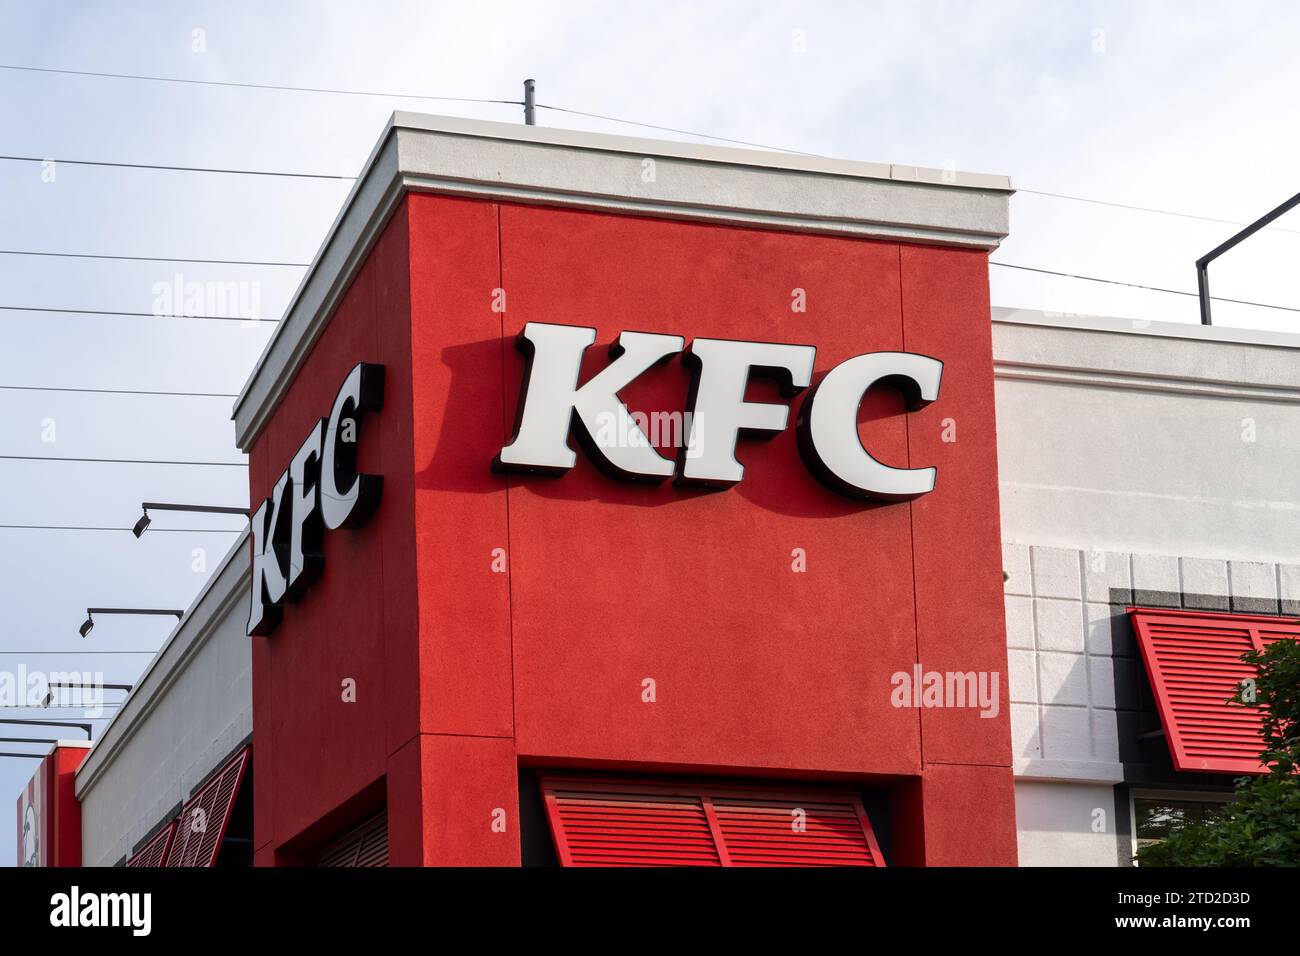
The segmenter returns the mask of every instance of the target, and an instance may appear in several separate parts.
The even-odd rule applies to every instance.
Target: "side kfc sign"
[[[273,492],[254,513],[251,523],[252,554],[250,611],[247,628],[248,635],[267,635],[279,624],[283,600],[297,601],[323,570],[322,531],[358,527],[371,517],[381,498],[383,485],[382,476],[359,474],[357,448],[364,415],[383,408],[384,366],[360,363],[349,372],[335,398],[329,416],[316,422],[275,484]]]

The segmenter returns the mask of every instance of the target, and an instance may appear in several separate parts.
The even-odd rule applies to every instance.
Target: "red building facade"
[[[873,175],[875,167],[827,171],[754,169],[770,157],[729,151],[674,156],[614,137],[566,138],[487,124],[417,122],[396,117],[236,410],[237,431],[250,456],[251,502],[274,498],[277,481],[358,362],[384,367],[383,406],[360,421],[357,471],[383,478],[382,500],[364,527],[324,532],[322,573],[267,635],[252,637],[256,863],[314,863],[324,846],[384,810],[391,865],[519,865],[528,802],[561,771],[615,785],[632,777],[653,786],[783,788],[863,797],[890,864],[1015,864],[1016,835],[1005,680],[996,707],[899,705],[896,675],[1006,672],[986,250],[1005,218],[1005,186]],[[944,363],[938,400],[912,412],[897,388],[870,388],[858,412],[861,445],[889,467],[938,469],[933,492],[902,501],[850,499],[820,483],[802,459],[795,434],[810,389],[792,397],[757,374],[745,385],[745,402],[789,406],[788,428],[735,446],[745,477],[729,489],[611,480],[582,449],[563,475],[502,474],[491,463],[510,440],[529,366],[514,342],[527,322],[595,328],[595,344],[582,356],[582,383],[612,362],[608,348],[623,331],[816,346],[813,385],[843,360],[871,352],[914,352]],[[536,180],[567,176],[580,165],[714,176],[770,196],[775,187],[844,188],[871,188],[927,223],[872,223],[850,217],[745,222],[740,209],[693,211],[674,197],[625,204]],[[679,421],[692,389],[689,365],[678,355],[638,376],[618,394],[639,420]],[[995,225],[988,235],[941,235],[975,202]],[[469,183],[441,169],[462,149],[497,171]],[[673,434],[659,434],[662,457],[676,456]]]

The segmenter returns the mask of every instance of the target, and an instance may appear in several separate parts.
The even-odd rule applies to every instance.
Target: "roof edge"
[[[472,198],[762,228],[992,250],[1008,235],[1010,182],[1007,177],[714,146],[400,112],[393,114],[233,407],[237,445],[246,452],[278,404],[374,244],[407,191],[429,192]]]
[[[246,528],[238,538],[137,681],[125,700],[105,727],[76,771],[75,792],[79,801],[94,785],[121,748],[127,745],[135,733],[138,724],[152,712],[160,696],[168,690],[224,619],[224,615],[245,593],[250,555],[248,547],[249,532]]]

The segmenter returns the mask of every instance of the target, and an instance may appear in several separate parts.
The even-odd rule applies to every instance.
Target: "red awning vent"
[[[1258,758],[1263,746],[1259,710],[1227,701],[1240,690],[1243,681],[1255,675],[1255,669],[1240,659],[1248,652],[1262,649],[1276,640],[1300,638],[1300,621],[1263,616],[1148,609],[1133,607],[1128,609],[1177,770],[1234,773],[1266,773]]]
[[[177,834],[165,865],[169,867],[211,867],[215,864],[249,757],[249,748],[245,747],[190,797],[179,814]]]
[[[883,859],[859,796],[848,792],[738,785],[543,775],[542,790],[560,859],[565,866],[883,866]]]
[[[173,819],[144,844],[139,850],[126,861],[125,866],[130,867],[158,867],[163,866],[172,843],[177,826],[177,820]]]

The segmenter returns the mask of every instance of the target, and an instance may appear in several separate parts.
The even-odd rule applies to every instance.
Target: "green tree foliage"
[[[1295,772],[1300,763],[1300,641],[1276,640],[1261,652],[1248,653],[1243,659],[1258,668],[1254,687],[1242,686],[1232,703],[1262,708],[1263,762],[1271,768],[1267,776],[1240,777],[1235,783],[1236,799],[1207,815],[1203,821],[1182,826],[1162,842],[1141,848],[1136,856],[1140,866],[1300,866],[1300,775]]]

